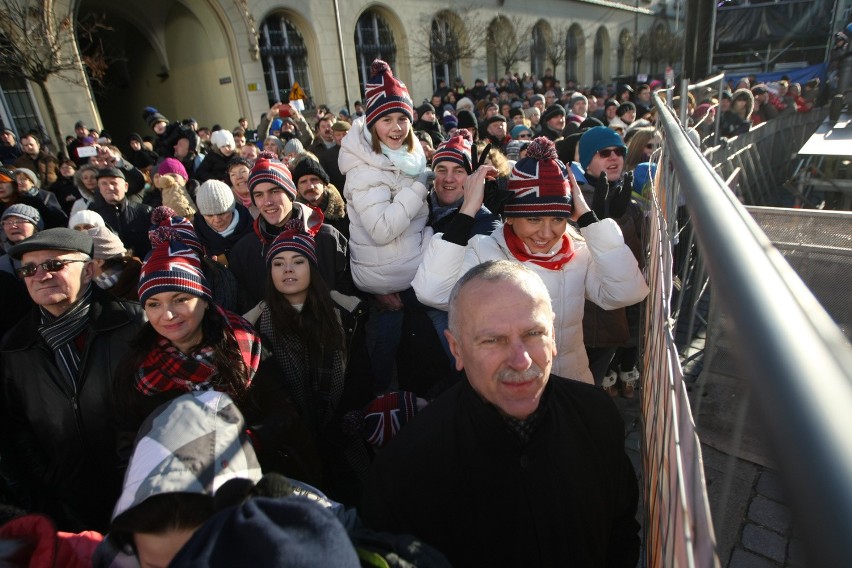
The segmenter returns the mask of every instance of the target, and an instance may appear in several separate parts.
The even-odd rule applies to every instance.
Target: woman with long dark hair
[[[213,302],[209,285],[202,271],[199,258],[183,241],[173,227],[163,225],[149,233],[153,247],[141,270],[138,290],[140,302],[145,310],[148,321],[131,345],[119,367],[116,377],[115,391],[121,430],[134,436],[139,425],[158,406],[184,393],[193,391],[214,390],[227,393],[239,404],[245,401],[249,387],[260,362],[260,338],[243,318],[223,309]]]
[[[278,377],[312,435],[322,462],[322,488],[338,500],[351,503],[358,498],[361,481],[370,463],[362,440],[343,432],[341,418],[346,411],[360,407],[370,399],[371,385],[369,374],[357,360],[365,361],[366,357],[350,357],[350,345],[343,321],[347,321],[346,330],[354,332],[361,306],[351,311],[336,304],[318,269],[313,237],[294,223],[276,237],[265,256],[268,269],[266,300],[256,324],[272,356],[264,362],[263,369],[274,364],[277,372],[269,371],[269,375]]]

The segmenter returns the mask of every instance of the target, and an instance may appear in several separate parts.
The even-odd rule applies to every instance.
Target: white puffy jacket
[[[350,226],[349,246],[353,279],[359,290],[375,294],[388,294],[409,288],[418,266],[431,229],[427,229],[428,207],[426,203],[427,187],[403,173],[383,154],[375,153],[364,137],[365,118],[356,119],[350,131],[343,139],[338,161],[340,170],[346,177],[344,194]],[[418,142],[414,150],[423,152]]]
[[[557,353],[553,363],[552,374],[593,384],[583,340],[582,322],[584,311],[584,300],[588,299],[605,309],[614,309],[634,304],[642,300],[648,293],[648,288],[634,256],[626,245],[618,225],[612,219],[604,219],[580,230],[585,240],[574,239],[575,256],[559,270],[550,270],[530,262],[523,263],[541,277],[550,294],[555,317],[555,329]],[[491,234],[474,236],[465,247],[443,240],[441,233],[436,234],[430,241],[413,283],[418,299],[425,304],[447,310],[450,293],[457,280],[475,265],[491,260],[516,260],[506,245],[502,226]]]

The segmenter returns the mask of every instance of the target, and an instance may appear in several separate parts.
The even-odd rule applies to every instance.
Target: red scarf
[[[574,254],[574,249],[572,240],[565,234],[562,235],[562,242],[558,251],[550,256],[531,253],[522,239],[515,234],[510,225],[504,223],[503,230],[504,238],[511,253],[515,258],[521,262],[529,262],[543,267],[549,270],[559,270],[573,258]]]
[[[217,385],[211,384],[218,372],[213,362],[213,349],[208,346],[202,346],[190,356],[184,354],[171,344],[169,340],[163,337],[159,337],[156,344],[143,361],[137,374],[136,389],[147,395],[153,395],[158,393],[177,389],[185,392],[215,389]],[[213,306],[225,320],[226,332],[236,343],[247,369],[247,386],[249,385],[259,365],[261,348],[260,338],[249,323],[241,317],[225,310],[218,306]]]

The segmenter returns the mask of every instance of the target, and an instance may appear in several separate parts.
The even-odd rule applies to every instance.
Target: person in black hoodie
[[[244,236],[252,231],[253,218],[247,209],[242,205],[235,202],[233,192],[229,186],[217,180],[208,180],[199,187],[196,197],[196,203],[198,211],[192,221],[199,239],[204,246],[208,255],[224,265],[229,264],[227,255],[236,243]]]
[[[127,160],[140,170],[149,171],[152,166],[158,162],[158,156],[154,151],[146,149],[143,145],[143,138],[137,133],[132,133],[129,137],[129,141],[130,151],[127,156]]]
[[[418,131],[424,131],[428,133],[432,140],[433,147],[437,147],[445,139],[439,122],[436,116],[436,111],[434,106],[425,101],[421,106],[417,108],[417,113],[418,119],[412,126],[413,130]]]
[[[75,201],[81,197],[80,193],[75,184],[76,163],[71,159],[66,159],[61,162],[58,179],[46,189],[56,196],[60,206],[66,215],[70,215],[71,209]]]

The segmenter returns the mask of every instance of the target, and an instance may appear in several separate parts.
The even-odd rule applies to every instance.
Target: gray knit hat
[[[196,202],[199,212],[203,215],[215,215],[233,211],[235,208],[235,202],[233,193],[230,187],[224,183],[218,180],[207,180],[198,189],[196,197]]]
[[[36,227],[36,230],[42,230],[44,227],[40,214],[34,207],[24,204],[15,204],[10,206],[4,211],[0,220],[4,220],[8,217],[13,216],[24,219],[32,224]]]
[[[104,225],[94,225],[93,227],[86,230],[93,240],[94,248],[93,258],[106,260],[115,257],[122,256],[126,253],[126,249],[119,237]]]
[[[300,153],[304,151],[303,145],[298,138],[294,138],[286,142],[284,146],[283,153],[286,155],[293,153]]]
[[[23,174],[27,176],[31,181],[35,187],[40,187],[41,182],[36,174],[31,170],[27,168],[16,168],[14,171],[15,174]]]

